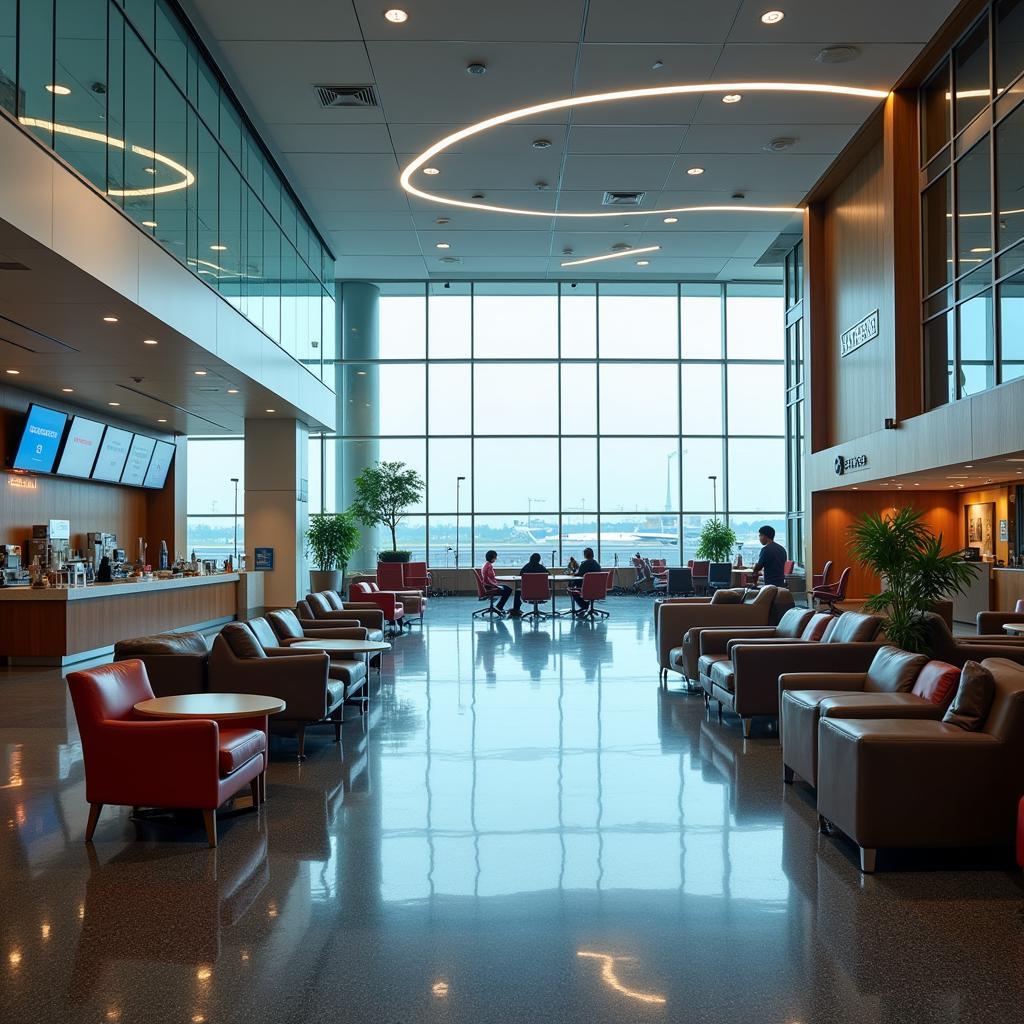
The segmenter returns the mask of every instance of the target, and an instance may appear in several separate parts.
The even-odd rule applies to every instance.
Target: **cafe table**
[[[1002,629],[1007,633],[1013,636],[1024,636],[1024,623],[1007,623],[1002,625]]]
[[[578,580],[581,578],[572,575],[560,574],[548,574],[548,579],[551,584],[551,594],[552,608],[550,613],[552,617],[563,617],[565,613],[557,611],[556,604],[557,583],[567,583],[572,580]],[[521,574],[509,574],[507,575],[498,575],[495,577],[498,582],[505,583],[513,583],[515,590],[521,579]]]

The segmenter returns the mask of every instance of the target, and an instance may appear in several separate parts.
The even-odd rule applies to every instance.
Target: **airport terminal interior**
[[[636,0],[474,0],[0,0],[0,1021],[82,1024],[677,1022],[992,1024],[1021,1019],[1024,942],[1024,0]]]

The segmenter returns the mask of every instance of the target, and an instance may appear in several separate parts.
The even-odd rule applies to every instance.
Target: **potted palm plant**
[[[958,553],[943,555],[943,537],[932,533],[923,520],[923,512],[908,506],[885,514],[865,513],[850,528],[850,553],[860,564],[880,578],[884,589],[879,593],[870,595],[864,603],[865,611],[881,613],[885,618],[885,632],[892,643],[908,651],[928,653],[928,636],[924,616],[940,602],[965,591],[977,571],[976,567],[963,560]]]
[[[702,528],[695,558],[720,563],[730,561],[731,553],[737,542],[737,537],[734,531],[725,523],[715,517],[705,522]]]
[[[310,570],[310,583],[312,592],[327,590],[342,592],[344,573],[349,560],[360,544],[360,532],[354,516],[350,511],[338,513],[318,513],[311,516],[305,536],[307,552],[316,568]]]

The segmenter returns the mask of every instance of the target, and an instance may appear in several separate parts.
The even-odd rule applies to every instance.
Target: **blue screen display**
[[[51,473],[67,420],[67,414],[33,404],[29,407],[25,427],[13,463],[13,468],[42,473]]]

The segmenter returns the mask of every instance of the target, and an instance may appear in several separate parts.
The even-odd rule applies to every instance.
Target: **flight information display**
[[[139,434],[135,434],[131,444],[127,459],[120,481],[123,485],[142,486],[156,442],[154,438]]]
[[[56,470],[57,475],[85,478],[89,477],[98,453],[104,427],[102,423],[77,415],[72,418],[70,428]]]
[[[175,452],[175,446],[167,442],[157,441],[144,481],[143,486],[150,488],[159,489],[163,487]]]
[[[91,476],[95,480],[116,483],[120,482],[121,477],[131,444],[133,432],[110,426],[107,426]]]

